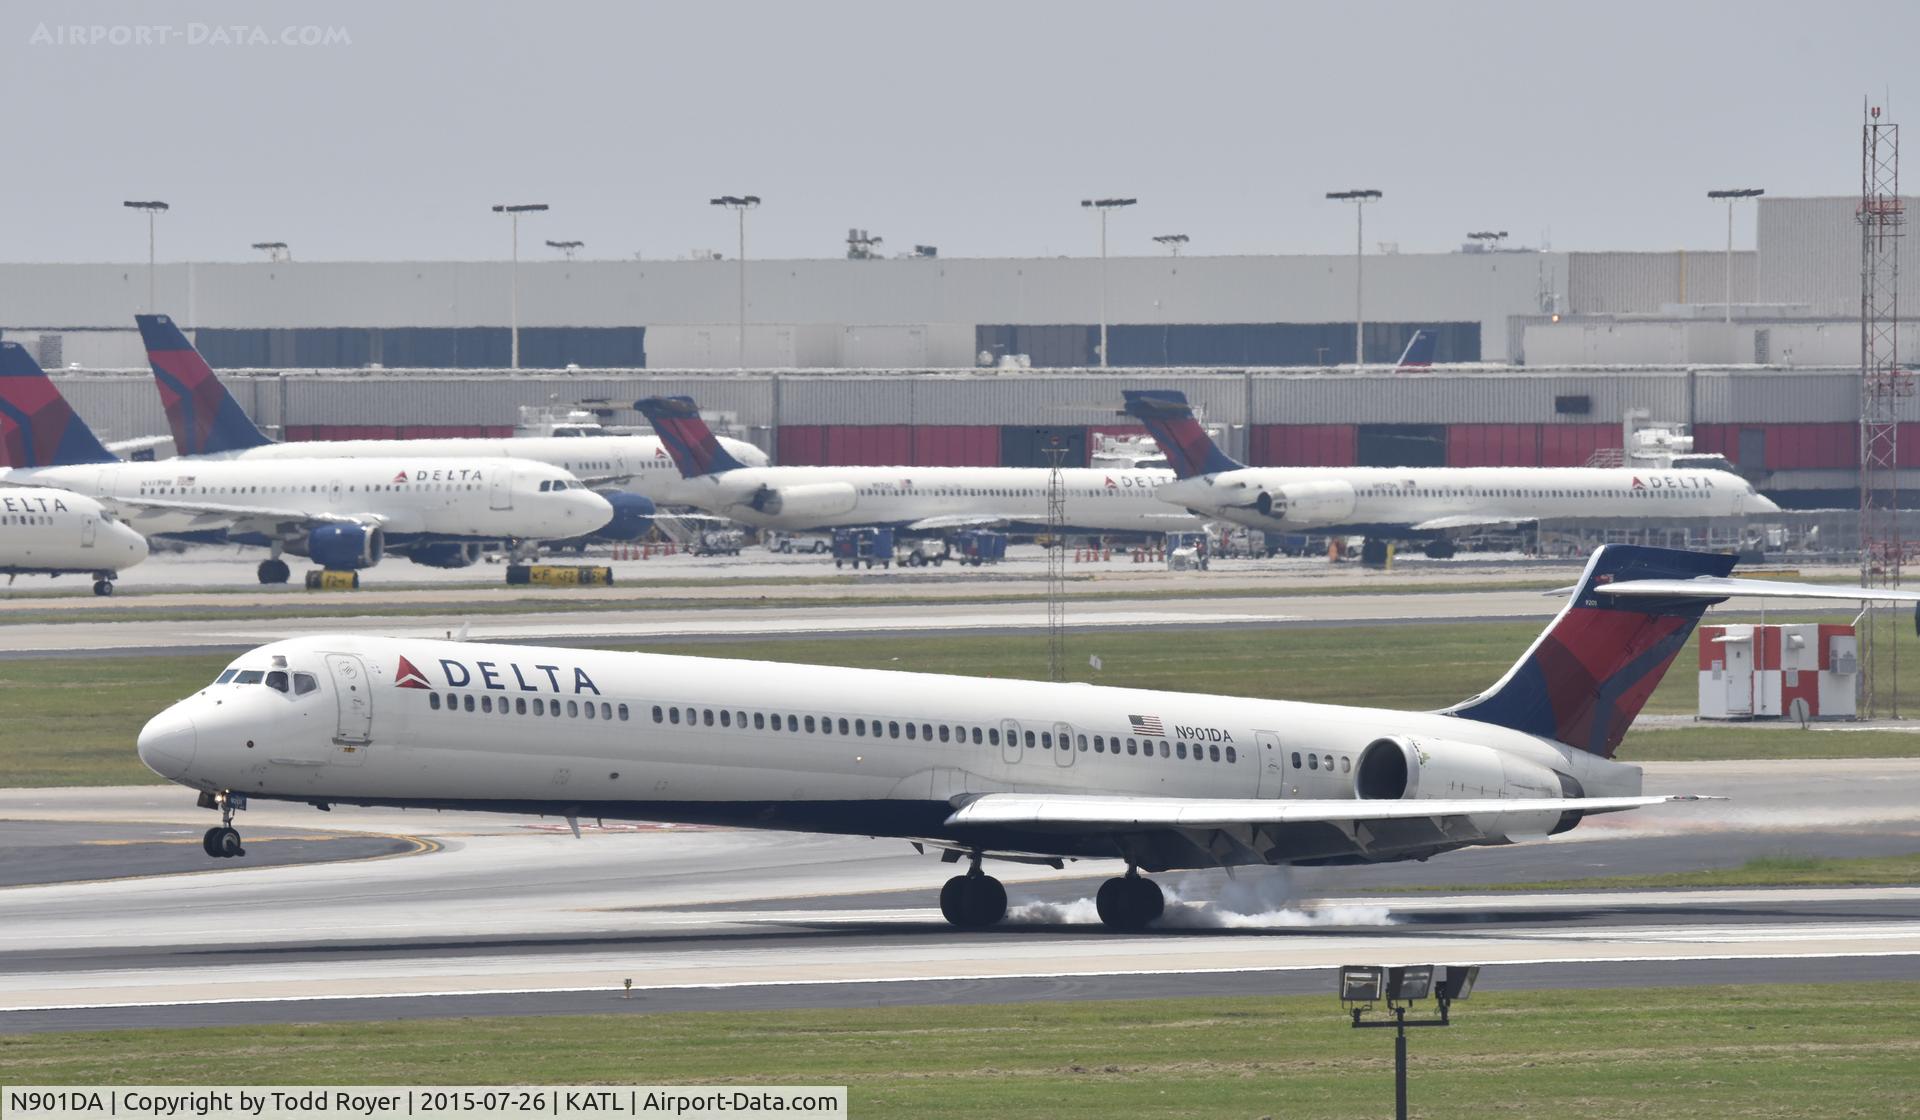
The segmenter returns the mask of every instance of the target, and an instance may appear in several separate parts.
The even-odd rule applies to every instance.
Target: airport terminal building
[[[1441,367],[1427,373],[1355,372],[1353,256],[1125,257],[1105,262],[1110,367],[1099,370],[1100,259],[954,259],[935,257],[747,262],[745,333],[739,331],[740,263],[728,260],[543,261],[518,265],[521,372],[508,372],[514,273],[507,262],[269,262],[145,264],[0,264],[0,328],[57,371],[84,417],[115,439],[165,431],[131,319],[149,300],[181,322],[260,420],[293,438],[509,432],[519,405],[595,399],[612,403],[616,422],[637,420],[624,406],[645,393],[686,392],[785,463],[1022,464],[1036,461],[1039,432],[1064,433],[1077,447],[1130,427],[1117,416],[1121,387],[1181,386],[1248,462],[1281,465],[1578,465],[1619,444],[1625,412],[1693,426],[1699,450],[1722,453],[1788,504],[1841,504],[1857,483],[1859,240],[1852,198],[1761,198],[1755,251],[1368,253],[1365,263],[1365,362],[1391,364],[1417,329],[1435,333]]]

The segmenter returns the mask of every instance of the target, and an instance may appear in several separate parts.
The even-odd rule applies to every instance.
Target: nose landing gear
[[[1006,916],[1007,898],[1005,889],[999,880],[981,872],[981,856],[974,854],[970,871],[966,875],[953,877],[943,886],[940,896],[941,913],[951,925],[964,929],[984,928],[1000,922]]]
[[[208,856],[215,858],[234,858],[246,855],[240,835],[232,825],[235,810],[244,807],[244,800],[238,799],[231,793],[224,792],[219,794],[203,794],[201,801],[202,807],[218,807],[222,814],[222,824],[208,829],[203,838],[203,849]]]
[[[1104,881],[1096,896],[1096,909],[1103,924],[1112,931],[1136,931],[1145,927],[1164,913],[1164,895],[1157,884],[1139,876],[1137,868],[1130,866],[1125,876]]]

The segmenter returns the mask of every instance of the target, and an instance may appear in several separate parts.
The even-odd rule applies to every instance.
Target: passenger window
[[[1094,750],[1101,753],[1104,749],[1104,740],[1102,736],[1096,734],[1093,738]]]
[[[557,718],[562,715],[561,700],[555,699],[549,703],[549,713],[551,717]],[[691,717],[688,722],[691,723]]]
[[[777,732],[783,730],[782,717],[777,713],[773,713],[770,718],[770,725],[772,730]]]
[[[1342,773],[1350,772],[1350,760],[1349,756],[1341,756],[1341,769]],[[1228,752],[1229,761],[1232,761],[1233,753],[1233,748],[1229,747]]]
[[[1330,754],[1324,756],[1324,766],[1328,771],[1332,771],[1334,766],[1334,757]]]
[[[1208,746],[1208,752],[1210,760],[1216,762],[1220,761],[1221,756],[1219,746]]]
[[[988,744],[998,746],[1000,743],[1000,731],[996,728],[989,728],[987,731]]]
[[[1297,751],[1292,753],[1291,758],[1292,767],[1297,770],[1303,766],[1301,753]]]
[[[939,740],[944,743],[949,741],[950,734],[949,729],[946,725],[940,725],[938,733]]]
[[[786,718],[788,732],[797,732],[799,729],[799,724],[798,717],[790,714]]]
[[[906,737],[910,740],[916,739],[916,726],[909,722],[905,725]]]
[[[1041,744],[1044,749],[1052,749],[1052,736],[1051,732],[1043,731],[1040,736]],[[1063,739],[1061,746],[1063,750],[1071,749],[1070,744]]]
[[[227,669],[220,674],[214,683],[219,684],[229,683],[237,674],[239,670],[231,669]]]
[[[866,721],[863,719],[857,719],[853,721],[854,735],[864,737],[866,734]]]
[[[1131,740],[1128,741],[1128,754],[1133,755],[1137,753]]]
[[[619,720],[624,722],[629,720],[629,708],[627,704],[621,703],[617,707]]]
[[[1179,759],[1184,759],[1187,757],[1186,746],[1185,742],[1177,742],[1175,745],[1175,757]]]
[[[705,725],[710,727],[714,725],[715,721],[715,716],[713,710],[707,709],[703,711],[703,721]]]
[[[254,670],[240,671],[233,683],[240,685],[249,685],[261,683],[265,671]]]
[[[748,716],[746,712],[736,710],[735,717],[736,726],[745,729],[748,725]]]
[[[654,723],[659,723],[663,722],[664,714],[661,706],[656,705],[652,707],[652,715]],[[539,700],[535,700],[536,705],[539,704]]]
[[[756,712],[753,717],[753,724],[756,729],[765,729],[765,721],[764,714]]]
[[[667,712],[670,722],[677,725],[680,721],[680,710],[676,707],[669,707]]]
[[[305,695],[317,690],[317,679],[313,674],[304,672],[296,672],[293,677],[295,695]]]
[[[577,718],[578,716],[578,706],[576,701],[570,700],[567,703],[567,716]]]
[[[463,706],[465,711],[472,712],[475,710],[475,697],[469,693],[464,696]]]
[[[719,714],[720,726],[725,727],[730,726],[730,715],[729,711],[722,709]]]
[[[532,702],[532,715],[539,716],[545,715],[545,704],[542,698],[534,698]],[[659,709],[655,708],[657,722],[659,718]]]
[[[1030,749],[1036,747],[1036,736],[1034,732],[1028,729],[1024,733],[1025,746]]]
[[[483,696],[480,701],[480,710],[484,713],[491,713],[492,709],[492,700],[490,696]]]
[[[1170,744],[1163,740],[1159,742],[1159,756],[1163,759],[1170,757]],[[1143,749],[1151,754],[1152,743],[1143,743]]]
[[[265,680],[267,686],[284,694],[289,691],[290,682],[288,672],[276,670],[267,673]]]
[[[839,718],[838,723],[838,730],[840,735],[844,737],[850,735],[849,721],[845,718]]]
[[[1319,756],[1313,755],[1308,755],[1308,768],[1311,770],[1317,770],[1319,765]]]
[[[816,730],[815,717],[809,715],[804,718],[804,727],[807,733],[812,733]]]
[[[890,737],[896,739],[900,738],[900,726],[898,722],[889,721],[888,726]]]
[[[586,702],[584,705],[584,717],[590,720],[596,718],[595,706],[593,702]]]
[[[520,715],[526,715],[528,708],[526,698],[516,698],[515,705],[515,714]]]
[[[1225,761],[1231,764],[1236,762],[1236,752],[1234,746],[1227,746],[1225,749]]]
[[[973,744],[978,745],[982,744],[983,738],[982,729],[978,727],[971,728],[971,739]]]
[[[1083,734],[1078,734],[1077,739],[1078,750],[1085,752],[1088,748],[1088,737]]]
[[[438,693],[429,693],[429,701],[430,709],[438,711],[441,707],[441,701]]]

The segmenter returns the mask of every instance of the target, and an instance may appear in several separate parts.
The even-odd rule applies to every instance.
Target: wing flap
[[[1359,800],[1355,799],[1302,800],[1141,797],[1098,795],[997,793],[982,795],[959,807],[945,822],[949,826],[981,826],[1167,828],[1199,828],[1244,825],[1353,822],[1463,816],[1491,816],[1573,812],[1592,813],[1621,811],[1660,804],[1714,799],[1688,795],[1576,798]]]

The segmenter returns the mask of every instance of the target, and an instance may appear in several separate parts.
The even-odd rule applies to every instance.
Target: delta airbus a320
[[[1918,594],[1729,578],[1733,557],[1627,546],[1596,550],[1566,606],[1507,675],[1479,696],[1438,712],[1416,712],[1106,687],[686,657],[345,635],[286,639],[240,655],[211,684],[152,718],[137,740],[141,760],[224,814],[202,841],[211,856],[243,854],[232,816],[250,798],[678,822],[907,838],[970,864],[940,891],[941,912],[957,927],[988,927],[1006,915],[1006,892],[982,861],[1117,860],[1126,868],[1098,891],[1098,913],[1110,928],[1139,929],[1162,913],[1163,893],[1139,872],[1256,864],[1347,864],[1423,859],[1454,849],[1541,838],[1575,828],[1588,815],[1687,799],[1643,795],[1640,769],[1611,755],[1708,605],[1733,595],[1920,601]]]

